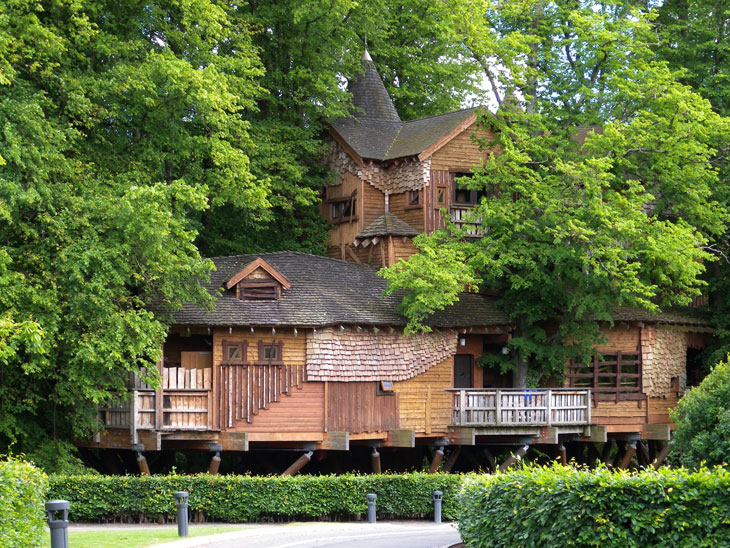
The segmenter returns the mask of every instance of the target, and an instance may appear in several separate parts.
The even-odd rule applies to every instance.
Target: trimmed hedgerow
[[[604,469],[589,471],[556,465],[543,467],[528,467],[504,474],[467,478],[459,498],[459,530],[468,548],[525,547],[560,548],[568,546],[593,547],[707,547],[730,546],[730,471],[723,469],[688,471],[683,469],[647,471],[634,474]]]
[[[48,484],[46,475],[32,464],[14,459],[0,461],[0,546],[8,548],[22,548],[39,545],[44,534],[44,506]]]
[[[429,517],[433,515],[433,490],[444,491],[443,519],[454,519],[456,512],[456,493],[460,488],[463,475],[410,473],[395,475],[358,475],[277,477],[188,475],[148,476],[51,476],[51,493],[54,498],[62,498],[71,501],[71,519],[75,521],[132,521],[174,517],[176,510],[172,493],[181,490],[188,491],[191,512],[202,511],[207,520],[228,522],[334,518],[352,519],[354,515],[367,513],[366,492],[378,494],[377,505],[378,515],[391,518]]]

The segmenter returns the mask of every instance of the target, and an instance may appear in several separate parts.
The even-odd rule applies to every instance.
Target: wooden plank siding
[[[422,374],[408,380],[394,383],[394,389],[398,395],[399,415],[399,427],[403,429],[412,429],[418,434],[446,433],[447,425],[452,423],[451,394],[445,390],[453,385],[453,358],[450,357]]]
[[[404,239],[400,237],[394,237],[393,240],[394,254],[395,262],[398,262],[399,259],[407,260],[409,257],[418,252],[418,250],[413,243],[413,239],[407,238],[404,242]]]
[[[361,180],[356,176],[348,172],[344,175],[342,184],[326,187],[325,200],[321,203],[320,210],[325,219],[330,220],[330,204],[329,200],[345,199],[350,197],[356,191],[356,207],[357,215],[355,220],[332,224],[329,231],[329,239],[326,245],[338,248],[343,244],[349,244],[353,242],[357,234],[362,230],[363,224],[363,185]]]
[[[476,123],[475,123],[455,137],[431,156],[431,170],[443,170],[467,168],[467,170],[479,165],[485,157],[485,153],[479,148],[479,144],[472,141],[472,133],[481,138],[489,138],[493,136],[492,132],[481,129],[477,130]]]
[[[424,232],[424,221],[423,204],[419,207],[408,207],[407,202],[409,192],[402,192],[404,193],[391,194],[389,198],[390,211],[400,219],[419,232]]]
[[[361,225],[362,229],[367,227],[385,212],[385,196],[381,191],[364,181],[360,181],[361,194],[362,220]],[[353,239],[346,243],[352,243]]]
[[[327,387],[327,431],[333,432],[338,431],[356,434],[367,432],[385,432],[398,429],[398,394],[394,393],[389,395],[376,395],[376,382],[328,382]]]

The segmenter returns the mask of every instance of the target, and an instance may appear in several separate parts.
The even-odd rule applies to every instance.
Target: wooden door
[[[454,357],[454,388],[472,388],[473,380],[473,356],[470,354],[456,354]]]

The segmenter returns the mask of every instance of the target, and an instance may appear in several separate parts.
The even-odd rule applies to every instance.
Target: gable
[[[283,275],[261,258],[259,258],[250,263],[224,284],[227,290],[235,287],[236,298],[240,300],[277,300],[281,298],[281,293],[282,289],[290,289],[291,285],[289,281]]]

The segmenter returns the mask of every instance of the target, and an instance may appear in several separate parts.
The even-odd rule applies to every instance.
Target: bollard
[[[180,537],[188,537],[188,499],[189,493],[184,491],[174,492],[173,495],[177,503],[177,513],[178,535]]]
[[[70,507],[70,503],[65,500],[53,500],[45,504],[45,508],[48,516],[48,524],[50,531],[51,548],[68,548],[68,514]],[[60,519],[56,518],[55,512],[61,512]]]
[[[376,523],[376,505],[377,495],[370,493],[366,495],[367,499],[368,511],[368,523]]]
[[[434,511],[434,522],[440,525],[441,521],[441,514],[443,494],[442,491],[433,491]]]

